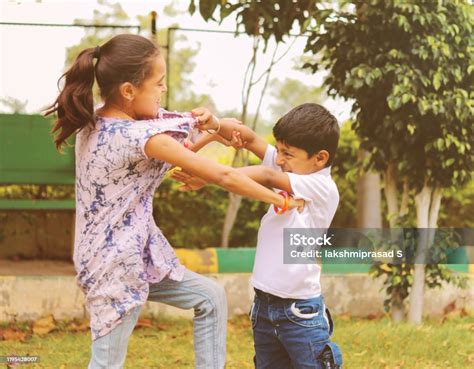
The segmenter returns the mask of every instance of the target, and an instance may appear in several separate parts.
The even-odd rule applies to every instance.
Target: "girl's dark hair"
[[[67,138],[88,125],[94,126],[94,111],[93,90],[94,80],[97,80],[101,96],[104,101],[116,97],[120,85],[125,82],[129,82],[138,87],[152,72],[152,61],[159,53],[158,47],[150,40],[141,36],[128,34],[122,34],[114,37],[102,46],[83,50],[77,57],[70,69],[60,77],[58,84],[65,78],[64,86],[55,102],[46,109],[45,115],[57,113],[57,117],[52,132],[57,134],[54,139],[57,149],[60,150]],[[94,66],[94,58],[97,60]]]

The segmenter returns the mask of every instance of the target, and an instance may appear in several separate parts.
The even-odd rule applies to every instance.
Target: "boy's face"
[[[297,174],[308,174],[316,172],[324,168],[330,155],[326,150],[322,150],[310,157],[305,150],[286,144],[278,140],[276,144],[277,152],[276,164],[281,167],[283,172],[289,172]]]

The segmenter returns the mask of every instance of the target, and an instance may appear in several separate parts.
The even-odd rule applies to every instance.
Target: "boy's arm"
[[[268,144],[264,139],[257,135],[254,131],[237,120],[230,118],[224,118],[219,120],[220,127],[219,131],[219,135],[220,135],[227,140],[231,141],[233,137],[233,133],[236,133],[244,143],[244,147],[253,153],[263,161]]]
[[[197,108],[191,111],[195,117],[197,117],[200,122],[200,124],[196,127],[202,130],[218,130],[218,132],[226,141],[233,141],[233,132],[237,133],[237,134],[244,143],[244,147],[251,151],[263,161],[268,144],[251,129],[235,119],[231,118],[224,118],[219,120],[215,117],[205,108]]]
[[[237,168],[238,171],[246,175],[255,181],[267,187],[276,188],[284,191],[290,194],[294,193],[293,192],[289,177],[286,173],[278,171],[266,166],[260,165],[253,166],[249,166],[245,167]]]

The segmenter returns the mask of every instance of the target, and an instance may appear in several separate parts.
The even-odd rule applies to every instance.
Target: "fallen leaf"
[[[443,313],[445,316],[449,314],[455,310],[456,308],[456,301],[453,301],[447,305],[443,310]]]
[[[7,328],[7,329],[3,331],[3,335],[2,336],[4,341],[16,341],[25,342],[26,340],[27,334],[17,329],[13,328]]]
[[[38,320],[33,323],[33,333],[37,335],[43,335],[47,334],[55,329],[56,329],[56,323],[52,314],[47,316],[42,318]]]
[[[86,320],[85,320],[81,322],[72,322],[67,328],[68,331],[75,332],[81,332],[88,331],[90,328],[89,322]]]
[[[151,320],[145,319],[140,319],[137,321],[137,325],[136,323],[135,328],[154,328],[154,327]]]
[[[157,330],[162,331],[169,330],[171,326],[164,324],[157,323],[159,324],[155,324],[157,325],[155,326]]]

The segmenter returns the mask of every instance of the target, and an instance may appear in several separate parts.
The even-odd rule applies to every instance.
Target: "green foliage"
[[[235,3],[217,0],[202,0],[199,4],[201,14],[205,20],[214,19],[215,12],[220,8],[220,21],[232,13],[248,35],[261,34],[266,41],[273,36],[279,42],[289,33],[295,23],[299,25],[301,31],[312,30],[305,49],[315,57],[305,65],[312,70],[326,69],[330,72],[326,80],[330,94],[355,100],[354,109],[358,116],[354,127],[361,140],[361,147],[372,154],[372,165],[378,170],[383,170],[389,162],[397,162],[400,176],[408,175],[412,188],[420,189],[427,180],[431,187],[447,187],[466,184],[471,176],[474,159],[472,147],[474,106],[473,77],[474,53],[472,25],[473,7],[467,0],[425,0],[414,3],[398,0],[349,1],[341,0],[337,6],[317,1],[297,0],[293,1],[279,0],[261,2],[256,0]]]
[[[408,175],[412,188],[421,189],[426,179],[431,187],[446,187],[466,184],[471,175],[474,159],[471,145],[474,134],[473,115],[474,110],[473,73],[474,55],[472,25],[473,8],[464,0],[450,1],[420,1],[417,5],[395,0],[373,0],[369,5],[362,1],[348,2],[344,0],[342,10],[322,18],[320,32],[313,32],[309,38],[306,49],[314,54],[322,55],[321,60],[310,62],[305,65],[315,71],[322,67],[329,69],[330,73],[326,80],[330,93],[355,100],[354,110],[358,113],[354,128],[361,139],[361,147],[372,153],[372,164],[378,170],[383,170],[389,161],[398,163],[399,175]],[[355,2],[356,14],[346,10]]]
[[[196,93],[190,89],[192,82],[190,77],[195,67],[194,58],[199,51],[199,48],[184,47],[177,47],[175,43],[185,42],[187,38],[183,35],[174,36],[177,33],[173,32],[171,39],[171,46],[172,52],[170,56],[170,65],[168,65],[169,81],[168,92],[170,96],[168,110],[185,111],[189,111],[199,106],[206,106],[215,111],[215,106],[210,96]],[[67,48],[66,53],[66,66],[71,65],[74,60],[83,49],[101,45],[117,34],[123,33],[124,29],[93,28],[85,29],[85,34],[78,44]],[[110,3],[105,0],[98,1],[99,8],[94,11],[92,20],[76,19],[74,23],[87,24],[118,25],[122,24],[125,25],[130,23],[130,18],[125,12],[119,3]],[[149,14],[136,16],[142,30],[148,29],[151,20]],[[155,37],[158,44],[166,45],[167,36],[168,29],[160,29]],[[177,4],[171,4],[165,8],[165,13],[171,17],[180,13],[180,10],[172,6]],[[165,56],[167,51],[163,47],[162,51]],[[98,97],[98,91],[94,94]],[[151,34],[147,36],[152,38]]]
[[[304,84],[302,81],[290,78],[287,78],[282,81],[275,79],[270,82],[269,88],[271,92],[271,95],[275,102],[269,106],[275,122],[290,110],[298,105],[309,102],[317,103],[321,104],[325,97],[323,88],[319,86],[312,86]]]
[[[474,180],[471,180],[466,187],[460,189],[455,187],[448,190],[443,201],[443,205],[441,208],[438,222],[440,227],[459,227],[474,228]]]
[[[352,127],[353,123],[347,120],[341,127],[339,144],[333,165],[332,164],[331,173],[333,178],[338,187],[340,198],[339,206],[337,210],[331,226],[339,228],[354,228],[357,226],[356,215],[357,200],[356,185],[359,169],[357,156],[360,143]]]
[[[178,192],[179,183],[166,179],[160,186],[155,196],[154,205],[154,216],[157,224],[174,247],[197,248],[216,247],[220,244],[222,227],[228,202],[228,193],[224,190],[214,186],[207,186],[198,191],[186,192]],[[256,243],[256,238],[261,219],[268,208],[267,204],[243,198],[236,222],[230,237],[230,247],[237,247],[241,246],[253,247]]]
[[[22,100],[8,96],[4,97],[0,97],[0,112],[10,113],[15,114],[24,114],[26,110],[26,107],[28,103],[28,100]]]
[[[282,0],[257,0],[239,1],[235,2],[219,0],[199,0],[199,11],[201,15],[206,21],[211,20],[215,20],[215,14],[218,9],[220,22],[232,13],[236,14],[238,25],[243,27],[245,32],[249,35],[255,35],[260,34],[266,42],[273,36],[277,42],[282,41],[284,36],[288,34],[292,29],[295,21],[299,24],[301,28],[306,28],[310,21],[308,9],[314,9],[319,0],[300,0],[296,1]],[[191,0],[189,8],[190,13],[193,14],[196,10],[195,0]]]
[[[76,24],[89,24],[114,25],[129,25],[130,19],[123,9],[120,3],[109,3],[105,0],[98,0],[98,9],[94,10],[92,20],[88,19],[77,19],[73,22]],[[102,44],[115,35],[124,32],[124,30],[108,28],[85,28],[85,35],[78,44],[67,48],[66,51],[66,66],[71,65],[74,60],[83,49],[88,48],[95,47]]]

